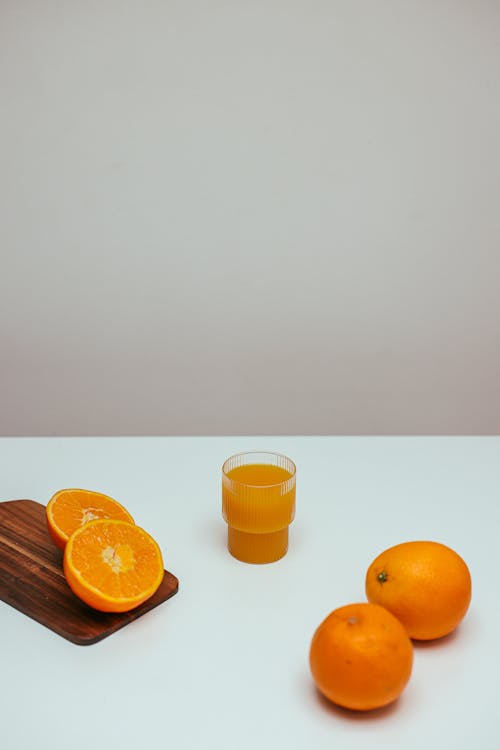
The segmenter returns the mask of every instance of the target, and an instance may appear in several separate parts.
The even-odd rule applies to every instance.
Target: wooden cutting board
[[[140,606],[129,612],[116,614],[99,612],[89,607],[75,596],[66,582],[62,566],[62,553],[55,545],[48,534],[45,517],[45,506],[31,500],[0,501],[0,599],[77,645],[88,645],[98,642],[157,606],[175,594],[178,589],[178,579],[166,570],[161,585],[154,595]]]

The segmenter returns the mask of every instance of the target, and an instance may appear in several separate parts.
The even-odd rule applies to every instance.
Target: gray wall
[[[172,1],[82,0],[0,0],[0,308],[0,433],[4,435],[103,434],[500,433],[500,3],[494,2],[327,0]]]

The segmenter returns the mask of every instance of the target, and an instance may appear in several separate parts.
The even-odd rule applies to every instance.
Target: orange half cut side
[[[65,547],[63,565],[67,582],[74,593],[87,604],[95,609],[106,612],[124,612],[137,607],[153,595],[162,582],[164,573],[162,555],[158,544],[145,530],[124,521],[103,519],[90,522],[73,533]]]
[[[133,524],[134,520],[128,511],[119,503],[107,495],[89,490],[73,488],[60,490],[53,495],[46,507],[46,516],[49,533],[54,542],[60,549],[64,549],[69,538],[74,531],[90,521],[105,518],[126,521]]]

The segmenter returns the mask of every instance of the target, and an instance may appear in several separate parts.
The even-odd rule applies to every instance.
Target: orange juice
[[[295,466],[290,460],[277,454],[250,453],[230,458],[223,466],[222,499],[223,516],[228,524],[228,544],[230,552],[239,559],[248,562],[270,562],[278,559],[286,553],[288,546],[288,528],[294,517],[295,505]],[[260,458],[264,458],[267,462],[256,462]]]

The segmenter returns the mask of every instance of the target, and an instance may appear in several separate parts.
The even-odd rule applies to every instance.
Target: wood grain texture
[[[62,553],[54,544],[48,534],[45,517],[45,506],[31,500],[13,500],[0,503],[0,599],[77,645],[88,645],[98,642],[157,606],[173,596],[178,591],[178,579],[166,570],[161,586],[151,598],[132,611],[118,614],[98,612],[87,606],[73,594],[64,577],[62,565]]]

